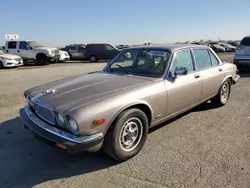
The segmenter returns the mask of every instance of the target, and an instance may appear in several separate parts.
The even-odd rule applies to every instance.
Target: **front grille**
[[[55,117],[52,111],[49,109],[41,105],[37,104],[35,106],[35,111],[38,116],[49,123],[55,125]]]
[[[14,60],[20,62],[21,60],[21,58],[14,58]]]

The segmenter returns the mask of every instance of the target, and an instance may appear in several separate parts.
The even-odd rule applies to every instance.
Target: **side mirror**
[[[26,50],[28,50],[32,48],[28,45],[26,45]]]
[[[176,77],[178,75],[187,75],[188,71],[186,67],[176,67],[175,69],[175,73]]]

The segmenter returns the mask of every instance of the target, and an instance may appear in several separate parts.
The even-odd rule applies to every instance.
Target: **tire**
[[[231,91],[231,84],[232,84],[230,79],[227,79],[222,85],[220,88],[220,89],[217,95],[212,99],[211,100],[211,101],[215,107],[221,107],[225,105],[228,101],[230,97]]]
[[[95,55],[91,55],[90,57],[89,55],[89,61],[92,62],[97,62],[98,61],[96,56]]]
[[[4,67],[3,63],[0,61],[0,69],[3,69]]]
[[[146,140],[148,133],[148,129],[149,125],[148,119],[144,112],[138,109],[134,108],[133,109],[129,109],[123,112],[118,116],[109,129],[105,137],[103,145],[103,151],[109,156],[120,162],[126,161],[136,155],[142,148]],[[134,128],[134,131],[129,131],[130,127]],[[128,131],[127,135],[123,134]],[[132,139],[133,135],[135,140]]]
[[[49,63],[48,59],[46,55],[38,55],[36,59],[38,65],[48,65]]]

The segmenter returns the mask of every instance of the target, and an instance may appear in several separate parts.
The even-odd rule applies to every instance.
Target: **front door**
[[[217,94],[220,88],[222,82],[224,78],[224,74],[222,68],[222,67],[219,63],[219,61],[215,55],[214,54],[214,53],[207,49],[193,49],[194,57],[196,65],[201,77],[203,82],[202,95],[201,99],[204,100],[208,99]]]
[[[110,45],[106,44],[107,45],[104,45],[103,55],[105,59],[113,59],[117,54],[117,50]]]
[[[20,41],[18,45],[17,53],[18,51],[17,55],[21,56],[24,60],[29,60],[34,58],[34,56],[33,58],[34,54],[31,46],[25,41]]]
[[[168,76],[165,81],[165,83],[168,95],[167,106],[167,111],[166,115],[169,117],[173,115],[175,115],[189,108],[190,108],[200,102],[201,98],[202,88],[202,81],[199,72],[195,71],[194,63],[191,55],[191,51],[189,49],[185,49],[179,51],[175,53],[172,61]],[[173,75],[176,67],[183,67],[187,68],[188,72],[186,75],[180,75],[174,78],[170,75]]]

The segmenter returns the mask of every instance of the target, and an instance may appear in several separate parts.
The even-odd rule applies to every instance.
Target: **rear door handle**
[[[223,70],[220,68],[217,70],[220,72]]]
[[[17,50],[17,52],[20,52],[20,50]]]
[[[200,77],[200,76],[201,75],[197,74],[193,76],[196,78],[196,79]]]

